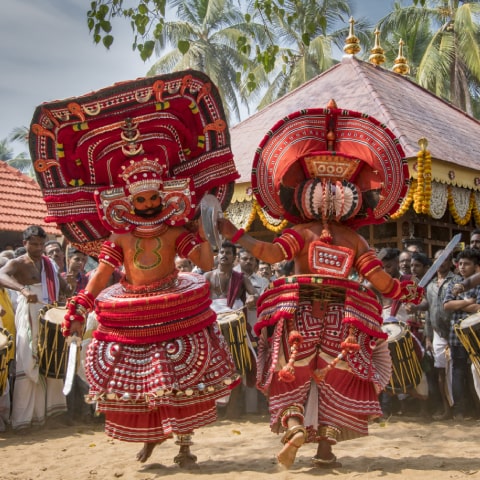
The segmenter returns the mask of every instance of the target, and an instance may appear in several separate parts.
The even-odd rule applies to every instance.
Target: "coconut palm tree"
[[[10,166],[19,170],[23,173],[33,178],[35,177],[32,163],[29,155],[25,152],[15,155],[14,156],[14,151],[9,142],[18,142],[24,145],[28,148],[28,127],[16,127],[7,138],[0,141],[0,159],[9,164]]]
[[[250,47],[246,38],[253,38],[261,43],[265,37],[264,27],[254,22],[247,22],[241,9],[228,0],[173,0],[169,3],[176,9],[176,20],[166,21],[161,34],[157,40],[156,48],[159,55],[169,46],[174,48],[162,55],[147,74],[152,75],[191,68],[199,70],[208,75],[217,86],[227,111],[227,117],[229,112],[239,119],[241,115],[240,108],[241,103],[248,108],[248,92],[240,90],[242,72],[246,72],[249,68],[253,68],[253,62],[249,59]],[[242,49],[237,48],[240,39],[247,41]]]
[[[337,62],[334,57],[335,50],[342,52],[343,42],[348,35],[351,10],[350,1],[328,0],[285,0],[282,4],[284,8],[274,10],[266,23],[274,42],[279,45],[279,51],[273,72],[269,75],[270,83],[259,103],[258,109],[263,108],[282,96],[323,72]],[[362,36],[368,27],[366,22],[362,20],[357,26]]]
[[[410,77],[414,79],[418,70],[418,67],[431,39],[432,35],[429,18],[429,13],[427,9],[420,9],[412,5],[408,7],[403,7],[399,2],[395,2],[392,8],[392,12],[378,22],[376,26],[380,31],[380,35],[381,45],[384,50],[386,59],[385,66],[391,66],[398,55],[400,41],[403,41],[403,49],[404,53],[407,57],[410,68]],[[365,49],[362,56],[365,61],[368,61],[370,53],[370,48],[373,47],[374,39],[374,33],[372,32],[369,38],[369,43],[365,45]]]
[[[478,111],[478,94],[480,87],[480,1],[463,2],[459,0],[431,0],[420,6],[415,4],[404,7],[398,1],[391,13],[379,22],[378,26],[382,33],[382,41],[398,42],[399,33],[404,35],[403,39],[406,43],[404,50],[417,82],[436,95],[449,101],[472,116],[476,107]]]
[[[10,146],[8,138],[5,138],[0,140],[0,160],[7,162],[12,158],[13,158],[13,148]]]

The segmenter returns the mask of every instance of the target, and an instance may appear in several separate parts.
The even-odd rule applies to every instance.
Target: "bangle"
[[[20,294],[21,292],[23,296],[23,292],[26,288],[29,293],[30,291],[29,286],[23,286],[20,290]]]
[[[232,236],[231,241],[233,243],[235,243],[244,235],[245,231],[243,228],[239,228],[236,233]]]

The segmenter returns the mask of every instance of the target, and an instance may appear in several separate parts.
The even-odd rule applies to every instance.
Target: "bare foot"
[[[320,440],[318,444],[317,453],[312,459],[312,463],[317,467],[324,468],[338,468],[343,467],[341,463],[337,461],[336,457],[333,453],[331,444],[325,440]]]
[[[189,469],[187,470],[198,468],[197,461],[197,457],[191,453],[188,446],[181,446],[178,454],[174,458],[174,463],[178,464],[180,468]]]
[[[305,441],[305,434],[301,431],[297,431],[284,445],[284,446],[277,456],[279,463],[288,469],[292,466],[295,460],[298,449],[302,446]]]
[[[151,443],[144,443],[144,444],[143,448],[139,451],[136,457],[137,461],[143,463],[151,456],[154,449],[160,442],[153,442]]]

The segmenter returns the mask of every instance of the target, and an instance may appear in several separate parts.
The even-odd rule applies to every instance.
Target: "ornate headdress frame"
[[[97,210],[97,194],[107,190],[117,192],[125,187],[128,179],[128,194],[157,185],[153,170],[147,173],[143,183],[136,184],[132,178],[121,179],[122,167],[128,161],[157,161],[162,168],[163,191],[167,182],[172,186],[177,180],[188,185],[177,193],[181,198],[190,198],[188,208],[179,207],[176,212],[184,212],[171,221],[179,225],[195,218],[199,213],[198,204],[203,195],[213,192],[225,210],[233,192],[233,183],[239,176],[234,163],[226,117],[217,88],[204,73],[192,70],[122,82],[83,96],[42,104],[35,110],[30,129],[30,151],[36,174],[47,206],[48,216],[45,220],[57,223],[65,237],[84,251],[94,254],[103,239],[107,238],[118,223],[109,224],[103,206]]]
[[[334,108],[307,109],[292,113],[277,123],[267,133],[256,151],[252,171],[252,185],[254,194],[259,204],[275,219],[286,219],[293,223],[300,223],[308,220],[300,212],[292,208],[294,191],[297,186],[309,178],[321,178],[332,182],[347,181],[355,185],[360,194],[367,195],[374,191],[375,205],[369,206],[364,202],[365,210],[344,222],[353,227],[384,222],[398,209],[408,188],[408,168],[402,148],[392,132],[374,118],[362,113]]]

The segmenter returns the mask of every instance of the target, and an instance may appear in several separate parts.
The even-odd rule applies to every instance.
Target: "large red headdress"
[[[408,168],[401,148],[391,131],[370,116],[356,112],[334,108],[306,109],[287,116],[277,123],[266,135],[257,149],[252,169],[252,187],[257,200],[272,217],[298,223],[311,220],[318,211],[308,203],[315,200],[317,206],[322,204],[321,196],[329,195],[323,202],[324,207],[330,202],[332,210],[335,203],[339,204],[335,216],[353,227],[383,222],[398,209],[407,190]],[[310,198],[296,199],[300,184],[306,187],[302,190]],[[317,179],[317,183],[309,184],[308,179]],[[306,204],[301,208],[302,200]]]
[[[95,254],[102,240],[113,231],[131,231],[129,196],[140,189],[150,186],[161,190],[165,214],[156,221],[174,225],[184,224],[198,215],[200,199],[207,193],[213,193],[225,209],[231,198],[233,183],[238,176],[230,147],[230,138],[223,108],[217,89],[204,73],[190,70],[120,83],[84,96],[42,104],[35,110],[30,131],[30,151],[35,170],[48,210],[47,221],[56,222],[69,240],[88,253]]]

